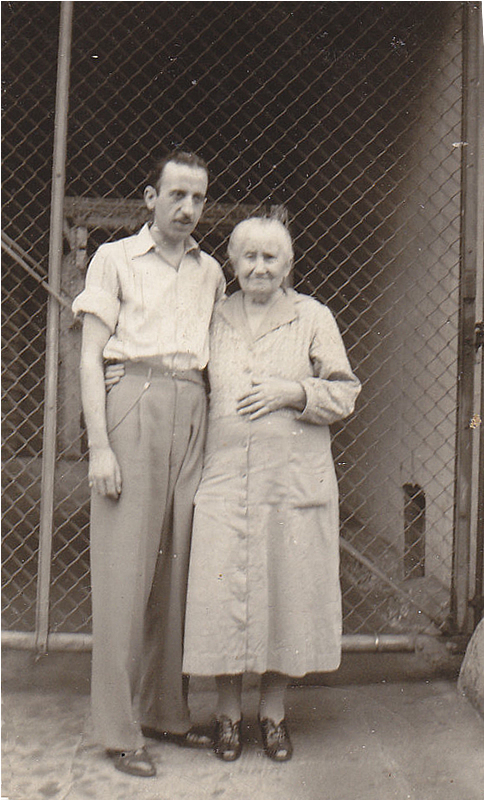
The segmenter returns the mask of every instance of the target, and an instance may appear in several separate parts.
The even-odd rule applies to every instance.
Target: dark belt
[[[139,375],[144,377],[148,380],[158,377],[170,378],[176,380],[196,382],[201,385],[205,385],[203,374],[200,370],[195,369],[185,370],[175,370],[158,363],[151,363],[148,361],[124,361],[126,375],[127,374]]]

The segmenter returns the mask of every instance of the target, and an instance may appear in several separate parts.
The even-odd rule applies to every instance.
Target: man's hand
[[[122,484],[121,471],[117,460],[113,450],[109,447],[91,447],[89,453],[89,485],[100,495],[109,497],[113,499],[118,499],[122,489]]]
[[[121,380],[125,373],[124,363],[121,362],[117,363],[108,364],[105,369],[104,381],[105,385],[106,391],[108,391]]]
[[[237,410],[241,415],[248,416],[251,421],[279,409],[288,407],[302,411],[305,405],[306,397],[304,389],[300,383],[275,377],[261,378],[254,376],[252,380],[252,389],[244,396],[237,401]]]

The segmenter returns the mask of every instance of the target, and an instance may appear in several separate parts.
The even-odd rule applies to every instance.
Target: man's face
[[[177,242],[182,241],[194,231],[202,213],[208,185],[208,177],[205,169],[198,167],[192,167],[168,161],[163,170],[159,181],[158,190],[151,186],[146,187],[144,194],[145,204],[154,214],[154,223],[160,234],[168,241]]]

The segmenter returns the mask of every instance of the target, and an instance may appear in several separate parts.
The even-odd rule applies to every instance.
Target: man
[[[84,314],[81,362],[81,391],[89,445],[89,481],[92,488],[91,513],[91,562],[93,617],[92,710],[95,733],[119,771],[149,778],[156,770],[144,746],[143,735],[188,746],[210,746],[209,738],[190,726],[186,684],[182,675],[182,644],[193,503],[200,476],[205,433],[206,397],[202,372],[208,361],[208,331],[214,303],[226,290],[220,264],[198,248],[191,235],[201,217],[207,190],[209,172],[204,161],[192,154],[174,152],[161,161],[143,195],[147,208],[153,212],[153,224],[144,226],[137,235],[102,245],[93,257],[86,278],[86,289],[74,300],[73,312]],[[106,397],[104,373],[105,360],[125,362],[125,375]],[[138,690],[140,698],[139,719],[132,703]]]

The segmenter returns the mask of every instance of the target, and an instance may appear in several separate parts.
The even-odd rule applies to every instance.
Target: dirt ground
[[[159,772],[154,779],[134,778],[115,771],[102,750],[89,739],[89,653],[51,654],[37,661],[29,653],[7,650],[3,652],[3,800],[218,800],[481,800],[484,780],[484,721],[457,691],[457,669],[434,669],[408,654],[375,655],[346,654],[339,672],[302,683],[289,690],[287,716],[295,751],[291,762],[275,765],[262,754],[257,723],[257,679],[248,678],[244,695],[244,751],[239,761],[225,765],[209,751],[192,751],[152,741],[146,743]],[[195,721],[209,722],[216,697],[212,681],[191,681],[191,711]]]

